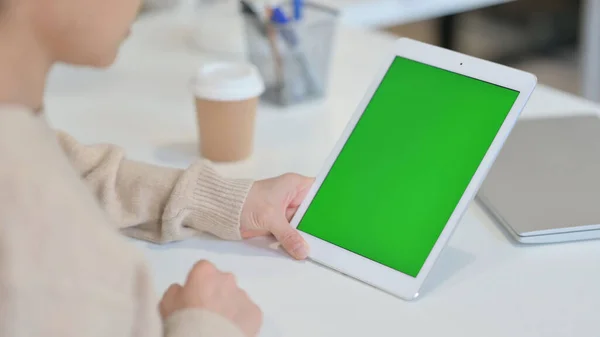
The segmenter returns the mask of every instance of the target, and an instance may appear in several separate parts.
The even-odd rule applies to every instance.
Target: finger
[[[286,215],[285,215],[287,220],[290,221],[291,221],[298,209],[297,207],[291,207],[286,209]]]
[[[200,260],[193,266],[188,275],[186,281],[186,286],[190,285],[194,286],[205,281],[209,277],[213,275],[217,272],[217,268],[210,262],[205,260]]]
[[[286,251],[293,257],[297,259],[302,260],[307,258],[309,252],[308,245],[300,234],[296,229],[292,228],[286,219],[283,217],[274,224],[271,230],[272,233],[281,244]]]
[[[301,183],[297,192],[293,199],[291,201],[289,205],[289,207],[296,208],[302,204],[308,193],[309,193],[313,183],[314,183],[314,179],[312,178],[303,178],[303,182]]]
[[[304,201],[309,193],[313,183],[314,183],[314,178],[305,178],[305,182],[300,190],[299,190],[291,201],[286,210],[286,220],[291,221],[297,211],[299,207]]]
[[[251,326],[249,326],[248,331],[250,336],[260,336],[261,329],[263,325],[264,321],[264,316],[262,311],[255,303],[250,301],[248,305],[249,307],[248,312],[250,313],[248,319],[251,323]]]
[[[304,187],[309,187],[314,183],[315,179],[314,177],[299,176],[300,178],[300,185]]]
[[[177,294],[181,291],[182,287],[182,286],[176,283],[175,283],[171,285],[164,294],[163,297],[163,299],[168,300],[170,300],[177,296]]]
[[[164,294],[159,307],[160,313],[163,318],[165,318],[174,310],[173,306],[176,299],[179,293],[182,289],[182,286],[178,284],[172,284],[167,290]]]

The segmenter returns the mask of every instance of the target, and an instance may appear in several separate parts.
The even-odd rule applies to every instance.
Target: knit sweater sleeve
[[[71,136],[63,132],[58,132],[58,140],[68,158],[113,221],[117,223],[124,234],[135,238],[158,243],[162,243],[184,239],[200,232],[207,232],[224,239],[237,240],[241,238],[239,227],[242,207],[253,182],[249,180],[227,179],[219,175],[208,161],[198,161],[185,170],[157,166],[126,159],[122,148],[112,145],[85,145],[78,142]]]
[[[109,221],[61,151],[47,125],[24,108],[0,105],[0,209],[0,336],[92,337],[107,336],[152,337],[243,337],[243,333],[234,323],[215,313],[200,309],[184,309],[175,312],[163,323],[159,314],[158,303],[150,269],[142,253],[109,228]]]

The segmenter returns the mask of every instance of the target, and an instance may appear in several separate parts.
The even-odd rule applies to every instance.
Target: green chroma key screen
[[[298,226],[299,230],[413,277],[417,276],[446,224],[518,96],[516,91],[403,58],[396,57]]]

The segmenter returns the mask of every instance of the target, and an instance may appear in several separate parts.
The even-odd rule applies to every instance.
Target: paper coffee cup
[[[244,63],[226,63],[222,62],[206,64],[199,68],[195,77],[193,87],[195,98],[201,155],[205,158],[217,162],[227,162],[244,160],[251,156],[253,150],[256,114],[260,96],[264,90],[264,83],[258,71],[253,65]]]

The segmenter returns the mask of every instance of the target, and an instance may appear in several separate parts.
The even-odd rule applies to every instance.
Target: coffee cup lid
[[[264,90],[264,83],[256,67],[252,64],[244,63],[214,62],[216,63],[208,63],[200,66],[193,81],[193,87],[196,97],[209,100],[222,101],[235,101],[248,99],[260,96]]]

